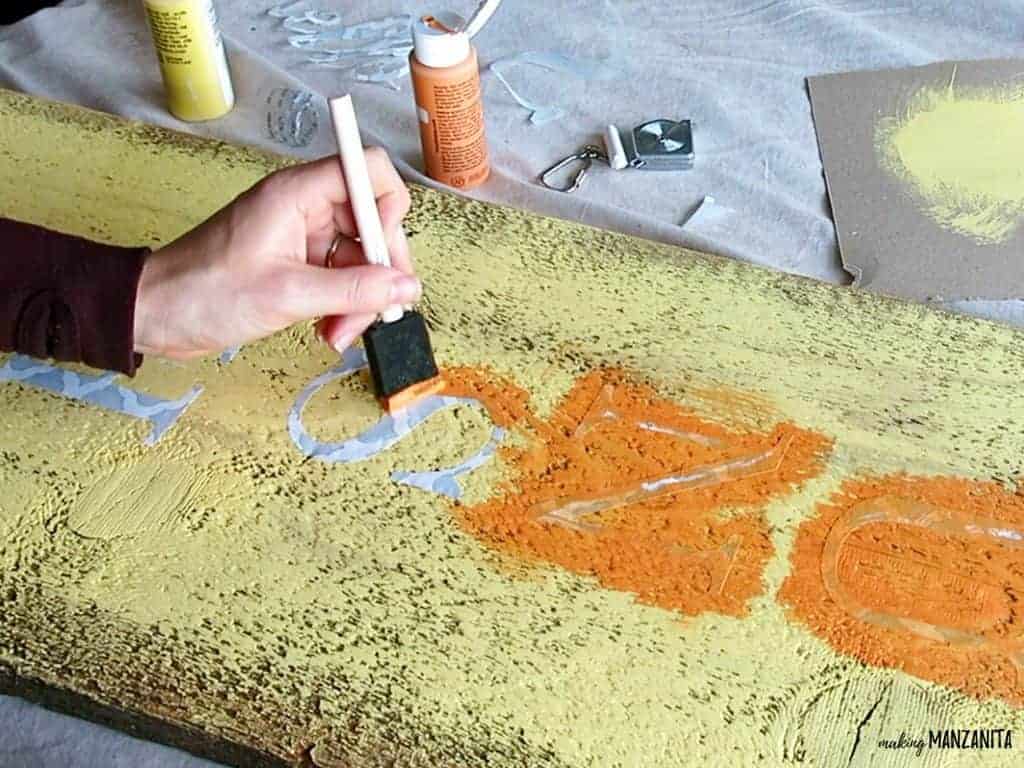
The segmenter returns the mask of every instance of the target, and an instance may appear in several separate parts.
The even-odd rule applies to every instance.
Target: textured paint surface
[[[99,478],[78,497],[68,517],[68,526],[82,537],[94,539],[111,539],[155,531],[171,533],[196,512],[195,502],[206,479],[184,464],[143,460],[124,470],[114,469],[106,476]]]
[[[1005,242],[1024,226],[1024,87],[997,89],[957,88],[955,80],[946,88],[923,88],[909,102],[902,115],[881,121],[876,132],[876,146],[883,165],[915,195],[922,209],[943,228],[966,236],[981,244]]]
[[[324,386],[357,372],[368,370],[366,354],[361,347],[353,347],[345,351],[340,364],[315,379],[302,390],[288,414],[288,432],[297,448],[305,455],[325,462],[346,464],[370,459],[397,444],[434,415],[447,409],[466,406],[481,407],[475,399],[440,394],[423,397],[397,414],[384,413],[375,424],[354,437],[338,442],[323,443],[312,437],[303,425],[302,412],[309,400]],[[494,427],[485,445],[455,466],[422,471],[399,470],[392,473],[391,480],[461,500],[462,492],[458,477],[486,464],[494,454],[505,433],[501,427]]]
[[[919,677],[944,683],[981,697],[1001,697],[1019,706],[1024,704],[1024,620],[1019,602],[1024,595],[1024,498],[994,483],[938,478],[896,477],[851,481],[812,519],[802,525],[792,553],[794,573],[781,590],[781,599],[793,606],[794,614],[832,644],[866,662],[904,669]]]
[[[242,349],[227,366],[213,359],[180,365],[150,359],[128,387],[156,398],[176,399],[196,385],[204,391],[154,446],[143,445],[148,424],[25,385],[0,383],[0,670],[250,746],[287,764],[330,766],[623,766],[736,765],[1020,765],[1019,752],[926,752],[922,758],[878,747],[878,740],[935,728],[1013,727],[1024,733],[1024,712],[1005,696],[976,697],[898,669],[867,665],[820,638],[776,600],[798,527],[853,474],[950,474],[1012,482],[1024,453],[1024,343],[1011,330],[518,212],[417,190],[408,229],[428,294],[424,305],[439,362],[452,374],[451,394],[486,401],[490,381],[511,381],[523,395],[504,411],[455,408],[437,414],[393,448],[365,462],[342,466],[307,459],[287,435],[287,414],[301,390],[338,361],[303,327]],[[604,367],[615,367],[717,431],[704,435],[765,434],[786,423],[833,441],[819,473],[794,491],[768,499],[761,513],[773,549],[745,615],[682,615],[552,563],[528,566],[463,529],[451,500],[390,481],[394,470],[453,467],[487,442],[492,429],[528,416],[548,423],[577,381]],[[112,242],[159,244],[189,228],[283,160],[5,94],[0,99],[0,194],[5,214]],[[335,443],[365,431],[381,414],[358,374],[325,386],[305,405],[303,422],[318,441]],[[152,486],[156,464],[192,481],[181,485],[162,479],[142,523],[98,509],[101,487],[117,475],[122,494]],[[460,476],[467,510],[484,503],[517,474],[507,457]],[[718,510],[722,526],[745,510]]]
[[[186,395],[175,400],[155,398],[134,391],[116,383],[116,374],[110,373],[96,374],[59,369],[43,362],[21,355],[10,355],[0,368],[0,382],[18,382],[45,390],[61,396],[83,401],[114,412],[150,422],[152,429],[144,439],[145,445],[153,445],[169,430],[201,392],[201,387],[192,387]]]
[[[636,595],[638,601],[691,615],[711,610],[733,615],[746,615],[750,599],[763,593],[762,571],[774,548],[761,510],[774,497],[783,497],[817,474],[830,441],[786,423],[767,433],[731,432],[674,406],[615,370],[592,373],[576,383],[548,421],[528,420],[533,431],[523,448],[504,450],[505,457],[517,474],[498,495],[481,504],[458,511],[465,528],[502,551],[537,561],[555,563],[579,574],[593,577],[603,586]]]

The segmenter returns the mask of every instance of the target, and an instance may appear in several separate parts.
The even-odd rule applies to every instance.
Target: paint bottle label
[[[435,74],[429,79],[416,83],[415,92],[427,175],[434,179],[457,188],[471,187],[482,183],[489,174],[489,167],[480,83],[474,51],[471,69],[460,77],[440,77]]]
[[[463,30],[465,22],[451,13],[424,17],[413,25],[414,48],[410,56],[410,70],[412,77],[426,173],[435,180],[456,188],[468,188],[478,185],[487,179],[490,172],[477,53]]]
[[[178,118],[187,121],[200,121],[218,118],[230,111],[234,104],[234,94],[225,50],[219,29],[213,0],[144,0],[147,15],[167,95],[169,110]]]

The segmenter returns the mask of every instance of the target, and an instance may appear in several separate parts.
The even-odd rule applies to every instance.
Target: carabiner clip
[[[540,182],[546,187],[553,190],[568,193],[576,191],[581,185],[594,160],[602,160],[607,162],[607,158],[596,145],[587,145],[577,152],[559,161],[544,171],[540,176]],[[553,174],[574,163],[579,161],[582,165],[580,169],[575,175],[570,185],[566,187],[562,187],[549,183],[548,179]]]

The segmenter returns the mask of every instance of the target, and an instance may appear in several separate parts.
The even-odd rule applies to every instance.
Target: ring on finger
[[[331,243],[326,255],[325,262],[327,268],[333,268],[334,264],[334,260],[343,238],[343,234],[337,233]]]

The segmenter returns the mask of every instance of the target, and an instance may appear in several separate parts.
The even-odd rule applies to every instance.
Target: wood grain
[[[762,429],[787,421],[833,442],[822,473],[763,508],[775,550],[746,616],[681,616],[549,564],[515,562],[460,529],[447,499],[389,482],[392,469],[444,465],[487,434],[487,420],[462,412],[441,416],[385,457],[345,468],[305,459],[288,440],[285,418],[301,387],[335,363],[302,327],[246,349],[232,363],[147,361],[131,388],[170,398],[202,383],[203,395],[155,447],[145,448],[142,425],[23,385],[0,386],[0,689],[236,765],[339,766],[591,766],[766,765],[917,765],[908,753],[878,748],[877,740],[934,728],[1015,727],[1024,738],[1023,713],[999,698],[982,699],[838,654],[776,601],[797,527],[848,478],[861,475],[951,475],[1013,484],[1024,456],[1024,337],[1008,328],[699,254],[417,188],[407,230],[428,291],[424,304],[441,364],[486,368],[518,382],[543,418],[581,375],[606,365],[625,370],[676,403],[731,430]],[[286,160],[0,91],[0,214],[107,241],[158,245],[188,229]],[[94,484],[121,472],[129,480],[155,460],[172,476],[203,476],[152,530],[95,508]],[[366,389],[355,379],[325,388],[305,412],[306,425],[328,440],[363,428],[376,417]],[[1017,750],[927,754],[928,765],[1014,765],[1021,757]],[[499,461],[466,479],[467,501],[485,500],[508,475]]]

